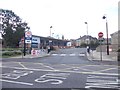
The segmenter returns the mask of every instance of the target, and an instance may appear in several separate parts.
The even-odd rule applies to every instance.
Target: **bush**
[[[12,56],[21,55],[21,52],[6,52],[1,55],[3,56]]]
[[[15,51],[22,50],[24,48],[2,48],[2,51]]]
[[[21,52],[14,52],[15,55],[21,55]]]
[[[12,52],[6,52],[1,55],[3,56],[13,56],[15,54]]]

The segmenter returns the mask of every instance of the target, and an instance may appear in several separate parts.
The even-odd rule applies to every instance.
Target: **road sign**
[[[26,31],[25,34],[25,43],[31,43],[32,39],[32,32],[30,31]]]
[[[101,32],[98,33],[99,38],[102,38],[103,37],[103,33]]]
[[[30,31],[26,31],[25,33],[25,37],[32,37],[32,32]]]

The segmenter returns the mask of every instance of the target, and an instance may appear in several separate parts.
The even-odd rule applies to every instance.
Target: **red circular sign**
[[[103,37],[103,33],[101,32],[99,32],[98,35],[100,38]]]
[[[31,31],[26,31],[25,33],[25,37],[32,37],[32,35]]]

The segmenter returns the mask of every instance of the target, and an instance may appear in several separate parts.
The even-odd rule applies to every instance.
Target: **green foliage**
[[[91,48],[96,48],[99,44],[99,42],[97,42],[91,41],[89,45],[90,45]]]
[[[2,51],[16,51],[20,50],[21,52],[22,48],[2,48]]]
[[[12,56],[21,55],[21,52],[6,52],[1,55],[3,56]]]
[[[3,56],[13,56],[15,54],[12,52],[6,52],[1,55]]]
[[[88,45],[85,43],[81,43],[81,46],[79,47],[86,47]]]
[[[2,20],[2,32],[3,42],[4,46],[9,47],[15,47],[19,45],[20,38],[21,39],[24,35],[24,33],[26,29],[30,29],[29,28],[27,25],[27,23],[21,21],[23,20],[13,12],[10,10],[8,10],[0,9],[0,13],[1,13],[3,17]]]

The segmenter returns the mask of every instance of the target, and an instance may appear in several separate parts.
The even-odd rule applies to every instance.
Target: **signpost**
[[[22,37],[21,40],[21,45],[22,49],[25,49],[23,48],[24,46],[24,37]],[[22,59],[23,57],[23,50],[22,51]]]
[[[32,32],[28,30],[28,32],[27,30],[24,34],[25,39],[24,37],[24,57],[26,54],[26,43],[31,44],[32,40]]]
[[[100,42],[100,58],[102,62],[102,46],[103,34],[102,32],[99,32],[98,35]]]
[[[25,43],[31,43],[32,39],[32,35],[31,31],[26,31],[25,34]]]

